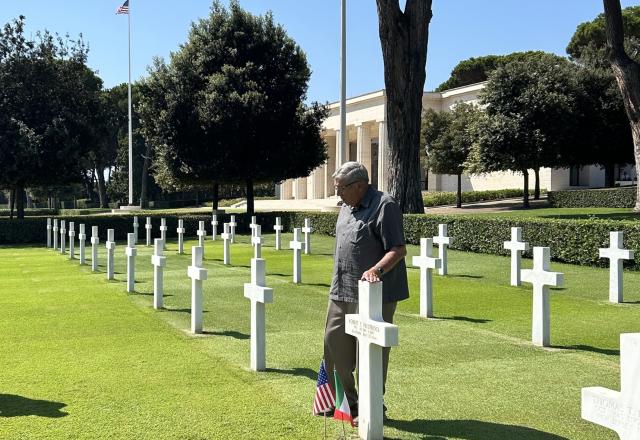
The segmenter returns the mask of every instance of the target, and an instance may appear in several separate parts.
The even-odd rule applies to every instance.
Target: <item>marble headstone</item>
[[[615,431],[619,436],[621,440],[640,440],[640,333],[620,334],[620,379],[621,388],[620,392],[601,387],[582,388],[582,399],[581,414],[582,418]]]

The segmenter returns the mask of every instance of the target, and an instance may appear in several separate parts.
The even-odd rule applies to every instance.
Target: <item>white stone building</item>
[[[372,185],[379,189],[385,190],[384,180],[385,156],[378,153],[387,146],[386,129],[386,106],[385,91],[381,90],[359,96],[353,97],[347,100],[347,147],[343,157],[345,161],[355,160],[364,164],[368,169]],[[336,168],[337,149],[340,127],[339,102],[329,104],[329,116],[324,123],[324,137],[328,145],[328,159],[326,163],[312,172],[308,177],[286,180],[276,187],[280,199],[321,199],[334,196],[333,181],[331,177]],[[584,166],[570,168],[556,169],[544,168],[540,170],[540,185],[542,189],[553,190],[583,187],[601,187],[605,185],[604,172],[599,166]],[[485,86],[485,82],[438,92],[425,92],[423,96],[423,108],[431,108],[437,111],[449,111],[457,102],[477,102],[479,93]],[[479,175],[462,175],[462,191],[520,188],[524,187],[522,175],[513,172],[495,172]],[[457,187],[456,175],[442,175],[429,173],[423,187],[433,191],[455,191]],[[631,179],[635,179],[635,171],[633,167],[621,167],[616,170],[617,180],[624,180],[620,184],[631,183]],[[534,173],[530,170],[530,188],[534,186]]]

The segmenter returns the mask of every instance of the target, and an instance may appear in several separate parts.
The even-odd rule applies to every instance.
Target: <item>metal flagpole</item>
[[[347,138],[348,136],[346,130],[346,0],[341,0],[341,53],[340,60],[341,66],[340,79],[341,83],[340,104],[340,136],[336,161],[336,169],[338,169],[344,162],[346,155]]]
[[[131,80],[131,0],[129,0],[128,22],[129,44],[128,52],[129,52],[128,88],[128,134],[129,140],[128,144],[129,166],[129,205],[131,206],[134,204],[133,199],[133,158],[132,135],[132,103]]]

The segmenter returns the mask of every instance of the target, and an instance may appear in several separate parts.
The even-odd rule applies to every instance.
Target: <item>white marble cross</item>
[[[441,263],[440,259],[432,257],[433,243],[432,238],[420,238],[420,256],[412,256],[412,265],[420,268],[420,316],[432,318],[433,316],[432,281],[432,271],[439,268]]]
[[[114,238],[114,229],[108,229],[107,234],[106,248],[107,250],[107,280],[114,280],[114,253],[116,245]]]
[[[521,286],[521,281],[520,277],[521,271],[521,262],[522,252],[529,250],[529,244],[522,241],[522,227],[511,227],[511,241],[505,241],[503,247],[511,251],[511,280],[510,282],[511,286]]]
[[[65,220],[61,220],[60,225],[60,253],[62,254],[66,253],[66,222]]]
[[[533,303],[532,326],[532,340],[534,345],[543,346],[550,346],[550,315],[549,286],[559,287],[563,286],[564,276],[562,273],[554,272],[550,272],[550,249],[547,247],[534,247],[534,262],[533,269],[524,269],[520,272],[522,281],[533,284]]]
[[[147,247],[151,246],[151,234],[152,226],[151,219],[150,217],[146,217],[146,222],[145,226],[146,232],[146,245]]]
[[[231,215],[230,217],[230,221],[228,224],[230,229],[231,239],[231,243],[235,243],[235,231],[237,224],[235,215]]]
[[[581,415],[583,419],[611,429],[618,433],[621,440],[640,440],[640,333],[620,334],[620,377],[621,391],[619,392],[601,387],[582,388],[582,400]]]
[[[127,233],[127,246],[125,249],[125,254],[127,258],[127,292],[135,292],[135,258],[137,254],[135,235],[135,233]]]
[[[358,338],[358,395],[359,423],[358,432],[361,439],[383,439],[383,381],[382,354],[383,347],[390,347],[398,345],[398,327],[392,324],[384,322],[382,316],[382,282],[374,283],[359,280],[359,313],[345,315],[345,333]]]
[[[433,238],[433,243],[439,245],[439,258],[441,261],[441,265],[438,273],[441,275],[446,275],[448,271],[447,270],[448,261],[447,258],[447,246],[452,245],[452,238],[447,236],[447,224],[439,224],[439,235]]]
[[[153,299],[154,309],[159,309],[163,308],[163,269],[166,264],[166,258],[163,254],[164,244],[161,239],[154,239],[154,253],[152,256],[151,261],[154,268],[154,278]]]
[[[167,219],[163,218],[161,220],[160,233],[161,231],[161,237],[160,237],[166,249],[166,233],[167,231],[166,220]]]
[[[219,223],[218,224],[217,216],[218,215],[214,214],[212,216],[211,226],[212,224],[212,241],[215,241],[217,237],[217,227]]]
[[[182,219],[178,219],[178,227],[176,231],[178,235],[178,254],[183,254],[184,252],[184,237],[185,231],[184,224]]]
[[[98,226],[92,226],[92,235],[91,239],[92,249],[92,272],[98,271],[98,247],[99,241]]]
[[[85,224],[80,224],[79,227],[79,233],[78,237],[79,243],[79,264],[84,266],[85,262],[85,247],[86,237]]]
[[[276,224],[272,227],[275,231],[275,249],[280,251],[281,247],[281,233],[283,229],[283,226],[281,222],[281,217],[276,217]]]
[[[75,259],[75,223],[70,221],[69,225],[69,229],[68,233],[69,239],[69,258],[71,259]]]
[[[610,262],[609,291],[609,301],[613,303],[619,303],[623,302],[623,260],[634,259],[634,251],[623,249],[623,232],[612,232],[610,234],[610,248],[599,248],[599,254],[600,258],[608,258]]]
[[[254,258],[261,259],[261,248],[263,243],[263,239],[261,235],[261,225],[256,224],[252,232],[251,242],[254,248]]]
[[[133,244],[137,244],[138,242],[139,235],[138,234],[139,225],[138,218],[137,216],[134,216],[133,225],[133,231],[135,238],[135,243]]]
[[[294,228],[294,233],[293,240],[289,244],[289,248],[293,250],[293,283],[301,283],[301,251],[303,246],[303,242],[301,240],[301,228]]]
[[[223,232],[221,236],[223,240],[223,264],[228,265],[230,264],[230,248],[231,234],[229,230],[229,224],[224,222],[223,227]]]
[[[47,218],[46,231],[47,229],[47,248],[51,248],[51,240],[52,224],[52,220],[51,218]]]
[[[188,267],[188,275],[192,280],[191,318],[191,331],[195,334],[202,333],[203,327],[203,303],[202,282],[208,278],[208,270],[202,267],[203,261],[203,248],[199,246],[192,246],[192,265]]]
[[[255,233],[255,229],[258,224],[257,223],[256,216],[252,216],[251,218],[251,222],[249,225],[249,227],[251,231],[251,237],[253,237]]]
[[[264,371],[266,367],[265,332],[265,303],[269,303],[273,302],[273,289],[265,287],[265,260],[260,258],[253,258],[251,261],[251,283],[244,283],[244,296],[251,301],[251,330],[250,353],[250,368],[254,371]]]
[[[303,232],[305,237],[304,248],[304,253],[306,254],[310,254],[311,252],[311,242],[310,244],[311,234],[313,230],[311,227],[309,218],[305,218],[304,223],[304,227],[302,228],[302,232]]]
[[[53,250],[56,251],[58,250],[58,240],[59,226],[58,219],[53,219],[53,229],[52,227],[53,235]]]
[[[203,256],[204,254],[205,237],[206,235],[205,222],[203,221],[199,221],[199,229],[197,230],[197,234],[199,238],[199,246],[197,246],[202,248]]]

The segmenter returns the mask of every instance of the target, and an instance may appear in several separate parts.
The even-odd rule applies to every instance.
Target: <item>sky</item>
[[[447,79],[455,65],[464,59],[492,54],[506,54],[518,51],[539,50],[565,55],[565,49],[578,24],[591,20],[604,10],[602,0],[433,0],[433,16],[430,26],[425,90],[432,90]],[[62,1],[40,0],[1,0],[0,25],[4,24],[21,15],[26,16],[26,36],[44,29],[73,37],[82,34],[90,49],[88,64],[103,80],[106,88],[128,81],[128,16],[114,13],[124,0],[66,0]],[[240,5],[256,15],[272,11],[274,18],[300,46],[305,52],[312,71],[307,101],[334,102],[339,99],[340,0],[240,0]],[[154,57],[158,56],[166,59],[186,41],[191,23],[208,16],[212,0],[131,0],[132,76],[133,81],[146,75]],[[379,38],[376,4],[374,0],[347,0],[347,96],[356,96],[384,88],[383,64]],[[638,1],[621,0],[622,7],[638,5]]]

